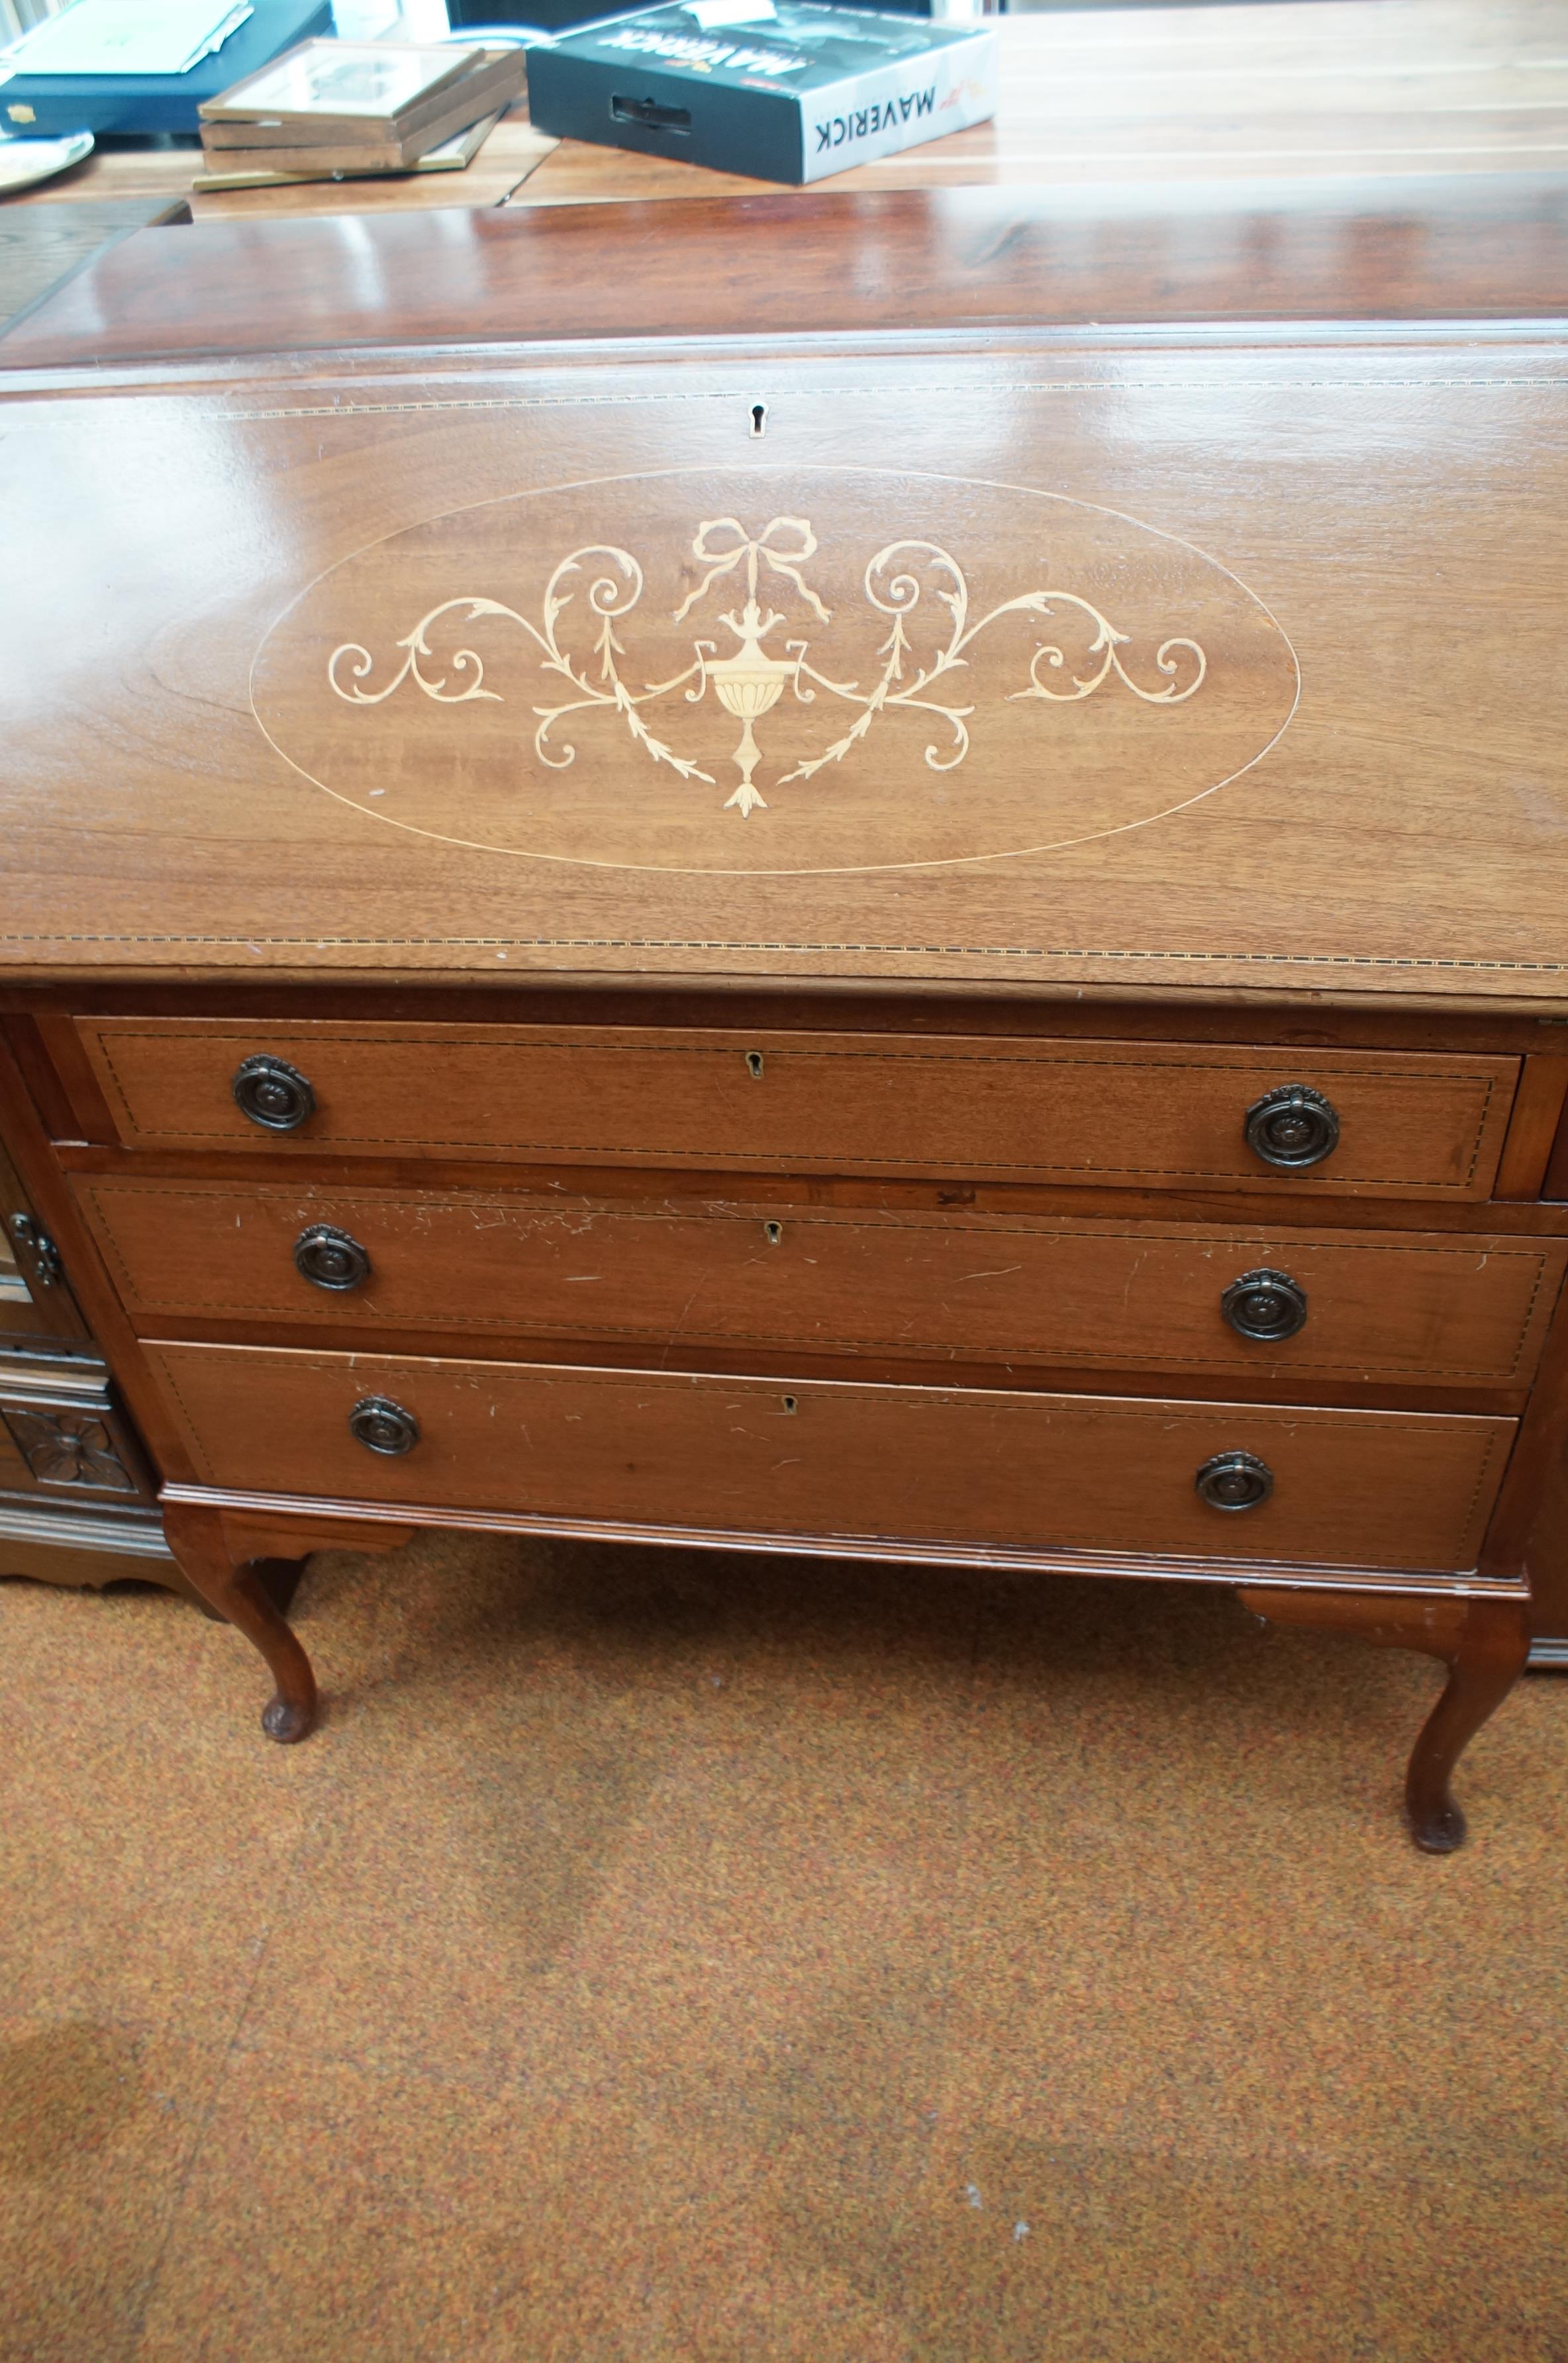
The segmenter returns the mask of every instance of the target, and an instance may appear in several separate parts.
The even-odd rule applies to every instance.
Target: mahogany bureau
[[[252,1562],[436,1526],[870,1555],[897,1562],[1230,1584],[1260,1614],[1429,1651],[1450,1668],[1407,1781],[1416,1842],[1458,1845],[1452,1765],[1561,1612],[1568,1366],[1568,948],[1562,191],[1492,181],[1463,208],[1419,183],[1160,191],[806,198],[195,228],[118,246],[5,340],[3,491],[20,600],[6,629],[0,1124],[156,1464],[168,1538],[190,1581],[258,1646],[275,1681],[265,1729],[299,1740],[317,1712],[310,1665]]]

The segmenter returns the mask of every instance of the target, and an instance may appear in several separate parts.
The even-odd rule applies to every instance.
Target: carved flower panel
[[[66,1410],[56,1412],[12,1407],[0,1415],[37,1483],[102,1492],[134,1493],[139,1489],[123,1463],[104,1421],[89,1413]]]

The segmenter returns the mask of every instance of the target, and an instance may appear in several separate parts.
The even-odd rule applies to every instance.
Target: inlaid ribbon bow
[[[815,554],[818,543],[808,521],[796,517],[783,516],[771,519],[759,535],[750,536],[738,519],[730,517],[701,521],[690,547],[692,554],[707,570],[701,582],[675,612],[673,620],[679,623],[703,599],[715,581],[733,572],[745,559],[748,598],[756,596],[759,561],[794,586],[822,622],[829,622],[830,614],[798,570]]]

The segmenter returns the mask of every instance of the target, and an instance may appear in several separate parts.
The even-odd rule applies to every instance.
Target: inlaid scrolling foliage
[[[376,661],[366,647],[350,641],[335,648],[326,668],[331,688],[350,705],[381,705],[408,680],[436,704],[504,701],[484,684],[484,661],[473,648],[437,656],[429,634],[446,617],[496,617],[519,627],[536,647],[540,671],[558,675],[573,693],[557,704],[536,705],[535,751],[552,769],[573,762],[577,746],[556,734],[565,717],[609,708],[652,760],[711,787],[715,780],[651,729],[642,712],[680,691],[686,704],[701,703],[710,692],[743,728],[732,758],[741,781],[724,803],[744,816],[767,806],[753,778],[763,753],[752,727],[777,706],[786,689],[803,706],[823,695],[856,710],[847,727],[821,751],[800,759],[774,782],[779,788],[843,761],[885,714],[908,709],[940,719],[946,735],[925,747],[924,760],[938,772],[957,769],[969,750],[974,703],[955,703],[974,643],[1004,616],[1031,616],[1044,621],[1071,611],[1091,627],[1085,673],[1076,673],[1061,646],[1042,638],[1010,701],[1082,702],[1114,679],[1145,704],[1176,705],[1195,696],[1207,676],[1206,653],[1190,637],[1169,636],[1153,652],[1160,686],[1142,687],[1121,660],[1132,638],[1084,596],[1052,585],[1023,590],[971,622],[968,583],[958,561],[938,542],[914,538],[890,542],[868,560],[861,583],[866,602],[890,625],[876,651],[883,669],[871,686],[834,677],[812,660],[813,640],[786,638],[778,655],[765,646],[789,621],[758,596],[763,582],[788,583],[823,627],[834,619],[802,571],[820,546],[807,519],[778,516],[755,535],[729,516],[701,522],[690,548],[703,574],[671,616],[679,625],[726,580],[745,596],[716,619],[739,644],[721,655],[719,641],[694,636],[692,662],[668,678],[631,690],[621,674],[627,644],[616,632],[643,599],[645,572],[633,553],[613,545],[584,545],[559,561],[546,585],[538,623],[488,596],[465,594],[439,603],[396,642],[403,662],[383,687],[368,687]],[[580,591],[596,626],[586,655],[563,646],[558,627]],[[919,659],[910,626],[926,594],[945,616],[933,654]]]

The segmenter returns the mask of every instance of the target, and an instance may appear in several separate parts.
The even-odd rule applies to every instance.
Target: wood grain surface
[[[124,197],[49,205],[28,205],[0,200],[0,327],[38,302],[107,246],[148,227],[177,227],[190,222],[190,206],[179,196]]]
[[[168,1317],[271,1322],[339,1332],[386,1329],[779,1350],[1189,1370],[1233,1386],[1239,1378],[1512,1386],[1529,1381],[1555,1305],[1568,1252],[1560,1243],[1490,1237],[1243,1232],[1220,1227],[830,1208],[790,1199],[664,1204],[512,1191],[442,1193],[301,1182],[278,1187],[102,1177],[75,1186],[127,1311],[141,1330],[166,1336]],[[1264,1341],[1238,1335],[1221,1315],[1225,1289],[1259,1268],[1284,1272],[1306,1294],[1306,1323],[1296,1335]],[[295,1266],[296,1242],[321,1224],[348,1233],[369,1258],[369,1276],[347,1293],[315,1286]]]
[[[174,354],[255,353],[409,343],[512,343],[568,338],[850,335],[944,326],[990,330],[1053,324],[1559,317],[1568,307],[1568,185],[1561,173],[1522,172],[1473,177],[1365,178],[945,188],[856,194],[804,193],[544,207],[396,212],[373,219],[195,220],[172,265],[167,245],[138,235],[111,250],[0,342],[6,367],[65,366]]]
[[[1568,160],[1568,16],[1556,5],[1474,6],[1463,0],[1318,0],[1318,5],[1079,9],[997,19],[1002,67],[997,120],[834,177],[835,190],[1226,176],[1266,172],[1316,179],[1351,169],[1383,178],[1561,169]],[[515,191],[509,202],[526,205],[752,192],[765,183],[566,140]]]
[[[519,1514],[752,1534],[804,1534],[1029,1550],[1072,1545],[1100,1549],[1444,1572],[1472,1568],[1514,1427],[1504,1419],[1282,1410],[1257,1405],[1141,1403],[989,1392],[745,1380],[153,1342],[146,1354],[204,1481],[221,1489],[328,1495],[436,1511],[444,1503]],[[1276,1488],[1255,1510],[1226,1514],[1197,1497],[1194,1474],[1213,1455],[1240,1450],[1264,1459]],[[420,1440],[401,1458],[370,1452],[348,1431],[349,1412],[371,1396],[393,1401],[418,1423]]]
[[[1369,992],[1568,1006],[1568,913],[1560,892],[1568,681],[1560,663],[1564,349],[1548,339],[1326,336],[1308,351],[1244,329],[1213,341],[1026,340],[1004,351],[639,358],[472,360],[195,377],[166,394],[95,373],[77,390],[12,382],[0,486],[30,595],[16,622],[0,812],[14,868],[0,952],[14,975],[105,967],[317,975],[322,969],[702,975]],[[421,621],[430,635],[417,680],[403,664]]]
[[[1073,9],[996,20],[1003,63],[997,121],[837,177],[832,186],[847,191],[1282,173],[1320,180],[1351,169],[1383,178],[1560,171],[1568,156],[1568,15],[1559,0],[1269,0],[1269,5]],[[255,221],[339,213],[367,215],[442,205],[538,204],[731,194],[766,184],[536,134],[516,108],[464,174],[268,192],[197,192],[192,201],[198,218]],[[10,203],[188,194],[198,159],[187,151],[123,150],[95,155],[62,183]]]

